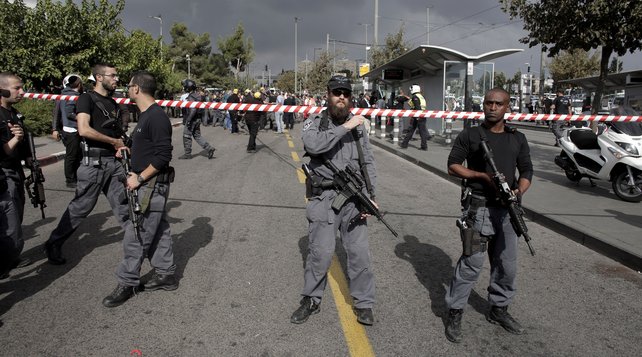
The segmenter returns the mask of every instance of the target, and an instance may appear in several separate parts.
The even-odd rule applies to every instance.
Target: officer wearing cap
[[[184,126],[183,137],[184,155],[178,157],[181,159],[192,159],[192,138],[202,147],[206,150],[208,159],[212,158],[214,154],[215,148],[202,138],[200,129],[201,121],[204,110],[196,108],[184,108],[183,119]],[[196,84],[192,79],[183,80],[183,85],[187,93],[189,93],[185,100],[199,102],[204,99],[196,92]]]
[[[306,211],[309,226],[308,249],[304,275],[304,284],[300,306],[291,316],[291,322],[297,324],[304,323],[311,315],[319,312],[324,290],[327,284],[327,273],[331,263],[335,248],[335,236],[338,229],[346,252],[351,295],[354,300],[354,310],[358,322],[369,326],[374,323],[373,311],[375,288],[368,241],[366,217],[361,214],[353,199],[348,200],[338,211],[330,207],[338,192],[332,189],[310,189]],[[360,171],[364,178],[368,176],[372,184],[372,193],[376,184],[376,171],[374,159],[367,135],[363,135],[365,129],[363,125],[365,118],[359,114],[354,116],[350,113],[352,105],[352,85],[348,78],[341,76],[333,76],[327,84],[328,107],[319,115],[308,118],[304,124],[302,137],[306,154],[311,157],[309,167],[317,175],[326,180],[333,180],[333,175],[329,168],[324,165],[324,160],[330,160],[341,171],[349,165],[357,171],[360,167],[360,155],[365,169]]]

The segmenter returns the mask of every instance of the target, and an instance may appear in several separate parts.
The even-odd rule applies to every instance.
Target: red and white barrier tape
[[[165,100],[155,100],[160,106],[167,107],[249,111],[297,113],[306,114],[314,114],[322,112],[325,108],[321,107],[293,106],[266,104],[226,103]],[[484,113],[473,112],[434,111],[430,110],[426,111],[412,110],[361,108],[354,108],[350,111],[356,115],[364,115],[394,117],[414,117],[444,119],[484,119]],[[642,122],[642,116],[593,115],[575,115],[510,113],[505,115],[505,119],[511,121],[595,121]],[[25,93],[24,98],[46,100],[77,100],[78,96],[32,93]],[[112,98],[119,104],[130,104],[130,100],[126,98]]]

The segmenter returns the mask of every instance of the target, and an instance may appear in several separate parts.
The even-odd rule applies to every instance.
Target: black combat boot
[[[308,320],[309,316],[317,313],[321,310],[319,304],[313,302],[312,297],[304,296],[300,303],[300,307],[292,314],[291,318],[291,322],[296,324],[300,324],[305,322]]]
[[[492,306],[489,313],[486,318],[490,322],[494,324],[498,324],[502,326],[505,330],[513,334],[520,335],[524,333],[524,329],[507,311],[507,306],[500,307],[498,306]]]
[[[462,338],[461,333],[461,322],[463,314],[463,309],[450,309],[447,316],[445,334],[448,340],[454,343],[460,343]]]
[[[189,159],[193,158],[192,157],[192,155],[187,153],[186,153],[183,155],[178,157],[178,159],[184,160]]]
[[[116,307],[121,305],[125,302],[130,298],[135,295],[137,291],[137,287],[118,284],[115,290],[108,296],[103,299],[103,305],[106,307]]]
[[[53,242],[47,241],[44,246],[44,250],[47,257],[49,263],[53,265],[62,265],[66,263],[66,259],[62,257],[61,252],[61,244],[57,242]]]
[[[214,155],[214,153],[216,149],[212,147],[208,150],[208,151],[207,155],[208,159],[212,159]]]
[[[354,312],[357,317],[357,321],[362,324],[370,326],[374,324],[374,319],[373,312],[371,308],[354,308]]]
[[[153,291],[161,289],[168,291],[176,290],[179,286],[178,282],[173,274],[167,275],[154,274],[151,280],[144,284],[144,291]]]

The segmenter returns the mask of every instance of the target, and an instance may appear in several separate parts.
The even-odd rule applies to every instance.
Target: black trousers
[[[237,133],[239,132],[238,123],[238,112],[236,111],[229,111],[230,118],[231,122],[231,133]]]
[[[253,120],[247,121],[246,119],[246,123],[248,127],[249,133],[249,139],[247,147],[247,150],[256,150],[256,139],[259,128],[259,122]]]
[[[77,180],[77,176],[76,172],[81,163],[82,157],[81,146],[81,140],[80,136],[77,132],[73,133],[65,132],[63,131],[61,134],[63,143],[66,149],[64,165],[64,172],[67,183],[75,183]]]
[[[407,147],[409,142],[412,138],[415,132],[418,131],[421,139],[420,149],[427,149],[427,140],[430,139],[426,124],[426,119],[412,118],[412,122],[407,135],[405,136],[401,146]]]

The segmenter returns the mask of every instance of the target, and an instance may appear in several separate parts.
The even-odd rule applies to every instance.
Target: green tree
[[[2,46],[0,57],[1,69],[16,72],[39,91],[50,85],[60,83],[63,76],[72,71],[88,73],[91,64],[101,61],[114,61],[117,56],[118,43],[124,37],[119,15],[124,7],[124,0],[118,0],[113,6],[108,0],[93,1],[83,0],[80,5],[74,4],[72,0],[68,0],[64,3],[50,0],[39,0],[33,9],[27,8],[21,0],[16,1],[12,4],[5,0],[1,0],[0,5],[0,42]]]
[[[623,64],[617,57],[613,57],[611,60],[611,61],[608,68],[608,73],[617,73],[622,72],[623,68]]]
[[[554,57],[553,58],[548,65],[552,79],[557,87],[557,81],[569,79],[587,77],[599,74],[600,55],[599,51],[597,51],[591,55],[586,51],[579,49],[572,49],[567,51],[563,51]]]
[[[218,47],[221,52],[224,59],[230,66],[237,80],[239,73],[245,71],[246,66],[253,61],[254,56],[253,45],[253,39],[249,36],[245,37],[245,31],[241,23],[238,23],[234,33],[228,37],[219,37],[217,43]]]
[[[383,46],[375,48],[371,51],[371,70],[384,64],[402,55],[408,51],[409,45],[404,39],[404,26],[402,25],[396,34],[388,34],[385,39]]]
[[[506,75],[502,72],[495,72],[494,75],[494,85],[495,87],[499,87],[504,89],[510,91],[510,88],[507,87],[508,82],[507,81]]]
[[[316,61],[313,62],[312,69],[308,69],[308,78],[307,82],[303,83],[303,88],[306,88],[311,93],[318,93],[326,91],[327,82],[333,73],[333,62],[334,58],[333,55],[323,51]],[[303,72],[300,64],[298,77],[301,79]]]
[[[554,56],[564,50],[581,49],[587,51],[594,49],[601,48],[599,82],[596,90],[594,102],[599,103],[604,90],[608,68],[608,61],[612,54],[616,53],[621,56],[628,52],[632,53],[642,48],[642,2],[634,0],[596,0],[588,1],[566,0],[542,0],[538,1],[522,0],[500,0],[503,10],[509,14],[511,18],[521,17],[524,22],[524,28],[529,34],[520,41],[526,43],[531,47],[541,44],[544,51],[549,51],[549,56]],[[593,113],[597,113],[599,106],[593,106]]]
[[[277,84],[278,88],[282,90],[290,93],[294,92],[294,72],[293,70],[289,70],[283,72],[279,75]]]

